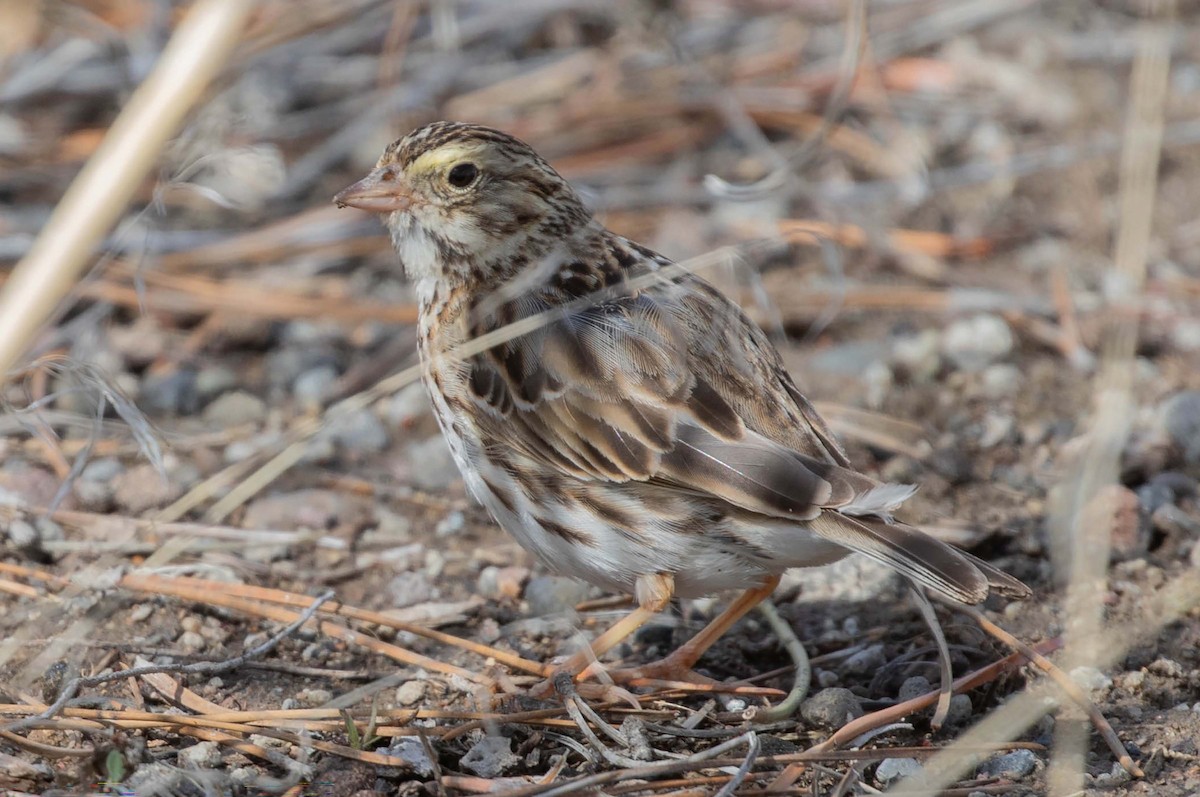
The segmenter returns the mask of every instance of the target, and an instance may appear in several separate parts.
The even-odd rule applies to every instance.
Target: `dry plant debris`
[[[103,140],[195,6],[223,4],[129,0],[0,3],[0,296],[79,171],[98,152],[132,197],[97,203],[100,247],[83,261],[87,277],[43,273],[72,289],[48,319],[24,316],[0,402],[0,790],[7,794],[655,794],[867,794],[945,784],[942,795],[1062,793],[1193,795],[1200,789],[1200,236],[1193,211],[1200,201],[1200,18],[1185,4],[918,1],[826,4],[532,0],[511,3],[261,0],[219,39],[211,81],[197,71],[192,113],[138,155],[149,175],[105,154]],[[1034,584],[1035,600],[971,615],[941,608],[959,688],[942,731],[930,728],[938,672],[933,642],[900,587],[864,563],[789,575],[775,602],[811,658],[812,688],[798,712],[777,718],[765,710],[793,685],[796,665],[765,619],[751,616],[700,662],[723,691],[673,683],[639,687],[638,708],[577,698],[528,705],[519,693],[608,618],[604,595],[540,571],[465,495],[415,379],[412,296],[374,219],[332,209],[327,201],[401,132],[438,117],[500,126],[530,141],[585,191],[608,225],[703,271],[776,335],[795,374],[850,445],[856,462],[891,480],[923,482],[911,518]],[[617,653],[628,662],[647,662],[687,637],[718,604],[700,600],[681,606]]]

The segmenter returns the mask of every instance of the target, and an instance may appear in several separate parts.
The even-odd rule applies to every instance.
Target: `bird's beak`
[[[333,200],[338,207],[353,207],[376,213],[387,213],[406,209],[413,204],[414,198],[404,181],[402,175],[395,166],[385,166],[377,169],[366,177],[338,193]]]

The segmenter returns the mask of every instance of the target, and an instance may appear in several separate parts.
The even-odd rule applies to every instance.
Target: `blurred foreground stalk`
[[[222,68],[255,4],[254,0],[197,0],[179,25],[150,75],[136,90],[85,167],[74,180],[26,257],[19,262],[0,294],[0,385],[12,370],[42,324],[73,285],[99,243],[125,211],[127,203],[189,111]]]

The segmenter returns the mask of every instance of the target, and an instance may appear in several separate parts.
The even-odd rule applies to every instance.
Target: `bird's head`
[[[526,144],[509,135],[484,126],[438,121],[417,129],[388,146],[371,174],[337,194],[333,200],[341,207],[349,206],[382,214],[408,277],[416,279],[481,276],[515,259],[541,257],[561,238],[589,221],[590,216],[568,183]]]

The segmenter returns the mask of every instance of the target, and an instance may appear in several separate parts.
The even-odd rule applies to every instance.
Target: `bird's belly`
[[[795,567],[825,564],[842,557],[847,550],[817,537],[805,528],[755,515],[732,515],[713,511],[713,505],[682,492],[637,482],[618,483],[574,478],[514,452],[499,459],[490,455],[471,418],[446,399],[440,390],[429,390],[434,411],[468,489],[506,531],[551,570],[584,580],[605,589],[633,594],[638,576],[660,573],[672,574],[678,597],[698,597],[729,589],[741,589],[760,585],[765,577]]]

